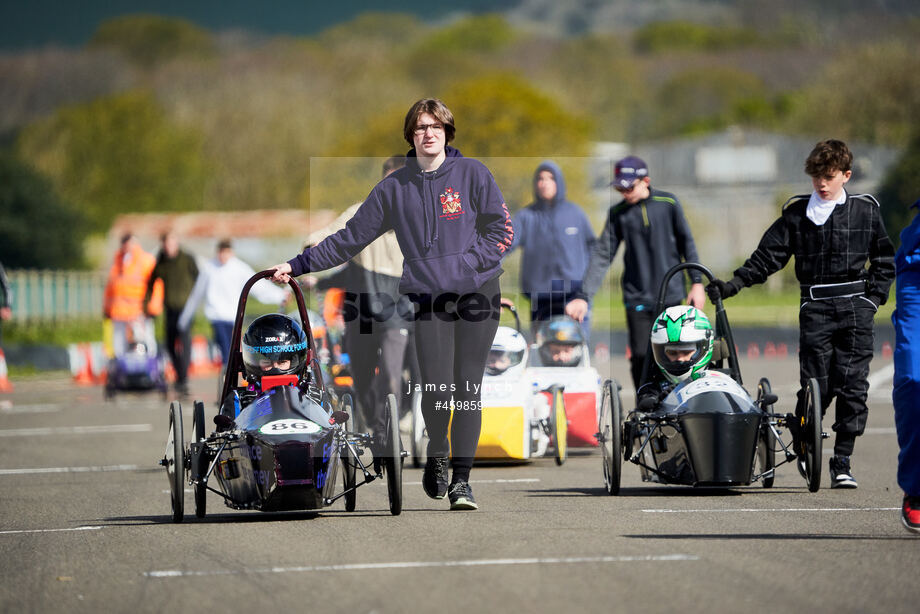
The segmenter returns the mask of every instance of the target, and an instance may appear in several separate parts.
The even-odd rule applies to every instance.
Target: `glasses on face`
[[[632,183],[630,187],[626,188],[621,187],[617,186],[615,190],[622,194],[627,194],[631,192],[635,189],[638,184],[638,179]]]
[[[444,132],[444,125],[439,123],[433,123],[431,124],[423,124],[417,125],[414,130],[414,134],[418,136],[425,135],[429,129],[435,134],[439,134]]]

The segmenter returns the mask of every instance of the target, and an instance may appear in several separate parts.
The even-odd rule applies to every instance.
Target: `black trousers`
[[[363,328],[359,317],[345,324],[345,346],[349,355],[357,401],[357,407],[374,433],[383,433],[386,426],[385,404],[387,395],[391,393],[395,394],[398,402],[402,400],[401,382],[404,358],[408,340],[408,329],[392,326],[384,327],[378,322],[364,322]]]
[[[190,330],[182,331],[178,328],[178,321],[182,310],[175,310],[164,308],[166,345],[169,355],[176,373],[178,386],[184,386],[187,380],[190,358]]]
[[[800,327],[799,357],[801,390],[798,395],[797,413],[803,412],[804,389],[807,379],[817,378],[821,395],[822,416],[836,397],[836,410],[833,428],[836,434],[834,454],[849,456],[853,451],[855,438],[863,433],[866,427],[869,365],[873,355],[874,339],[873,318],[877,308],[872,302],[862,296],[809,301],[802,302],[799,315]]]
[[[415,339],[423,389],[421,407],[430,440],[428,446],[428,456],[452,456],[453,481],[468,480],[481,432],[481,388],[484,370],[490,348],[499,323],[501,291],[497,277],[485,283],[476,291],[458,297],[439,311],[430,304],[420,306],[415,323]],[[448,426],[451,430],[448,442]],[[442,301],[434,300],[435,306]],[[454,409],[451,413],[451,398]]]
[[[631,376],[636,390],[640,388],[643,366],[649,345],[652,326],[656,315],[653,310],[648,308],[639,310],[627,307],[626,314],[629,347],[631,352],[630,365]],[[657,368],[653,364],[650,368],[649,377],[655,374],[650,369]]]

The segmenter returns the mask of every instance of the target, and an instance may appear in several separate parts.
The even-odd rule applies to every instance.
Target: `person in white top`
[[[204,299],[204,312],[212,327],[214,341],[220,349],[224,365],[229,357],[233,327],[240,294],[245,284],[255,272],[250,266],[235,256],[230,239],[222,239],[217,246],[217,257],[207,263],[197,280],[179,318],[178,326],[181,331],[188,331],[200,304]],[[288,295],[286,289],[277,286],[264,279],[254,285],[250,291],[259,302],[280,304],[284,302]]]

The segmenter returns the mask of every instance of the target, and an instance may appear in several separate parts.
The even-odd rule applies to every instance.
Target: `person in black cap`
[[[851,472],[850,460],[856,437],[862,434],[866,426],[869,364],[873,356],[874,317],[879,305],[884,304],[895,276],[894,251],[881,217],[879,203],[869,194],[851,195],[843,188],[851,176],[852,154],[846,144],[838,140],[825,140],[816,145],[805,162],[805,171],[812,179],[813,193],[793,197],[784,205],[781,216],[768,228],[754,252],[729,281],[713,280],[705,289],[712,299],[732,297],[745,287],[764,282],[768,276],[780,270],[795,256],[795,273],[801,287],[799,356],[801,389],[798,394],[796,416],[803,416],[806,382],[813,377],[818,381],[823,415],[833,399],[837,397],[834,454],[829,463],[832,488],[857,488],[857,483]],[[799,458],[799,470],[804,473],[804,460]]]
[[[588,312],[588,302],[600,287],[621,242],[625,243],[624,272],[622,281],[623,299],[626,307],[632,378],[636,389],[640,387],[643,367],[652,326],[659,287],[666,272],[680,262],[699,261],[694,241],[678,198],[672,194],[651,188],[648,168],[645,162],[636,156],[628,156],[615,164],[615,180],[611,184],[622,197],[622,201],[611,207],[601,236],[594,245],[588,266],[583,277],[582,288],[566,306],[565,313],[580,322]],[[685,300],[694,307],[702,308],[706,299],[700,272],[690,271],[692,284],[688,294],[684,278],[676,275],[671,279],[666,296],[666,307],[680,304]]]

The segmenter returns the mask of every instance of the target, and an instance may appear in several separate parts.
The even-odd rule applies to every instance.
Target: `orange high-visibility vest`
[[[144,251],[140,246],[135,244],[129,252],[118,251],[113,262],[104,294],[104,314],[113,320],[132,321],[144,315],[144,299],[148,279],[156,263],[154,256]],[[162,311],[164,294],[162,280],[158,280],[154,286],[148,309],[150,315],[157,315]]]

